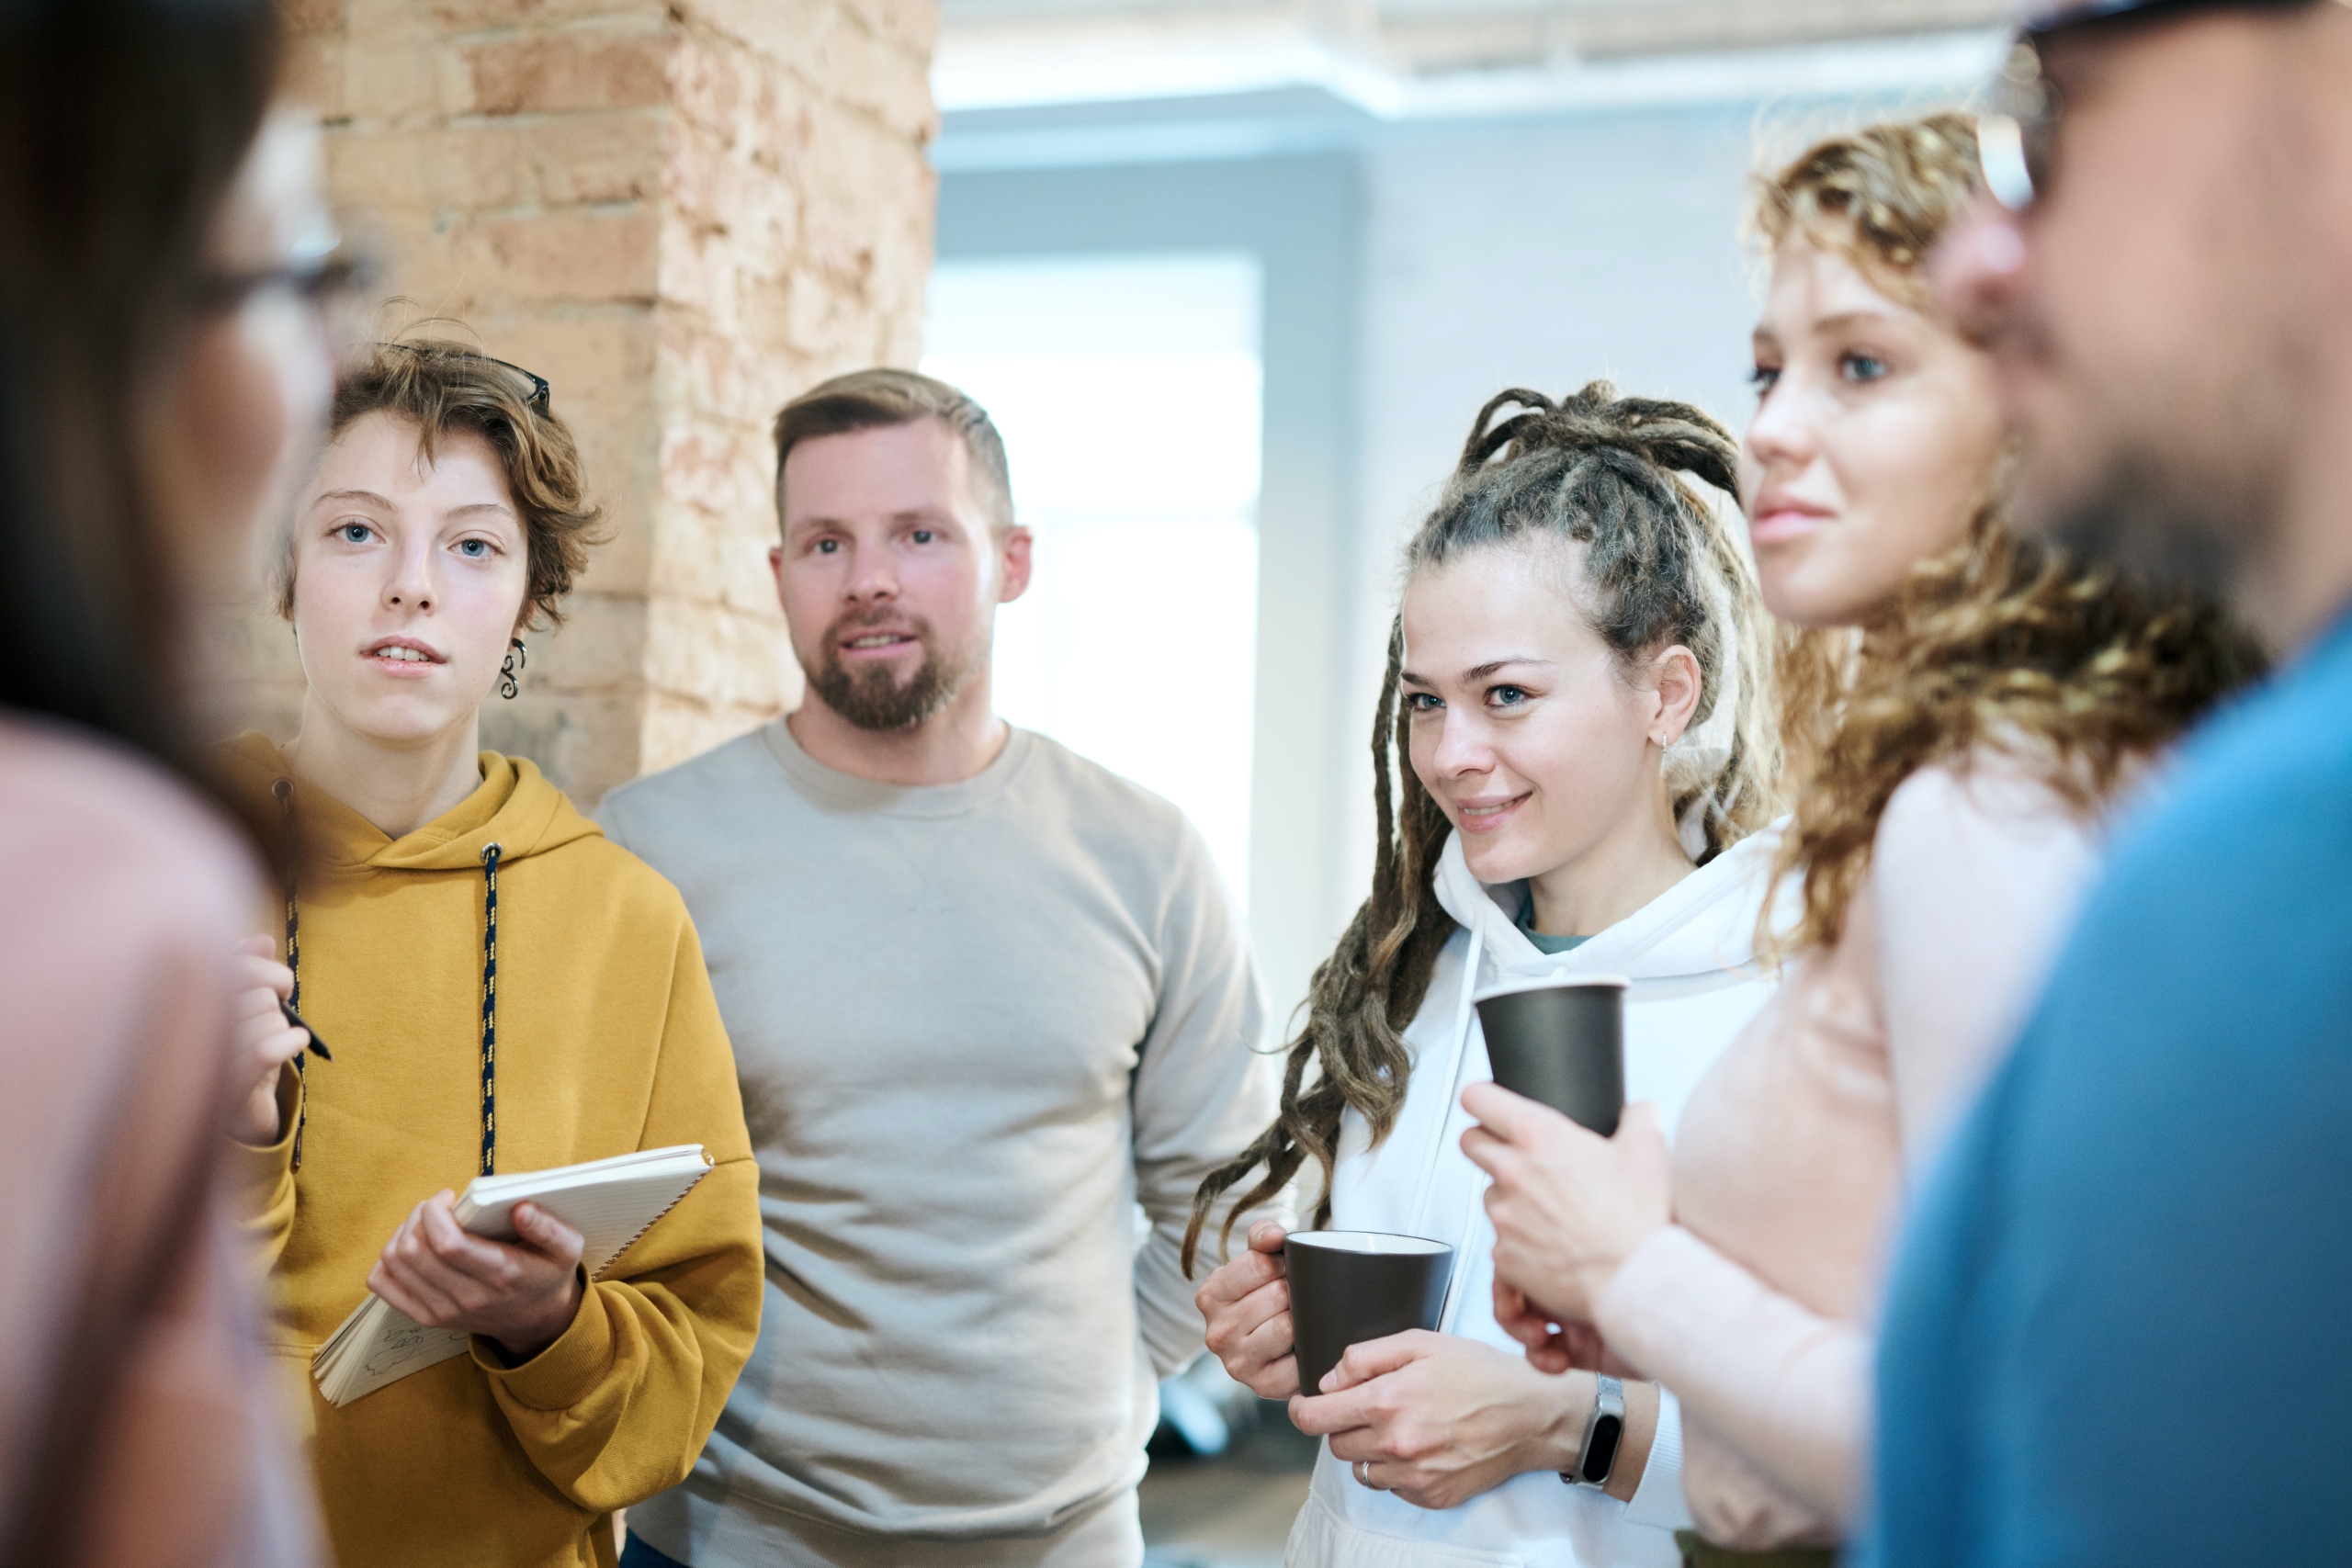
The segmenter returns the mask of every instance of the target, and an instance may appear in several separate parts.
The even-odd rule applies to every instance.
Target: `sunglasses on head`
[[[2028,6],[2018,39],[1990,92],[1991,107],[1977,118],[1979,156],[1986,189],[2003,207],[2022,214],[2049,186],[2052,154],[2063,107],[2042,67],[2041,46],[2052,37],[2103,23],[2136,19],[2158,20],[2221,10],[2282,10],[2313,5],[2318,0],[2071,0],[2067,3]]]
[[[469,353],[463,356],[471,362],[510,373],[521,382],[514,389],[526,406],[543,414],[548,412],[551,394],[550,383],[539,375],[514,364],[485,355]],[[429,349],[407,343],[391,342],[376,344],[378,348],[394,349],[419,355],[449,353],[447,349]]]

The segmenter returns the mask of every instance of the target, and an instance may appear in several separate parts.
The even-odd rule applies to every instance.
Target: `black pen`
[[[310,1036],[306,1050],[316,1055],[322,1060],[332,1062],[332,1055],[313,1026],[310,1024],[282,998],[278,1004],[282,1014],[288,1025],[304,1030]]]

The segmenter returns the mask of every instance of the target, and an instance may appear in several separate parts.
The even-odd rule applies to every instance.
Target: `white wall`
[[[1265,462],[1250,890],[1252,931],[1280,1015],[1304,996],[1307,977],[1368,890],[1373,829],[1368,739],[1395,597],[1396,549],[1445,479],[1479,405],[1510,385],[1558,394],[1605,374],[1628,391],[1694,400],[1737,431],[1753,400],[1746,384],[1755,288],[1739,232],[1751,168],[1873,112],[1860,102],[1818,96],[1766,109],[1755,96],[1718,96],[1700,101],[1466,120],[1334,121],[1281,102],[1248,101],[1250,145],[1293,146],[1296,156],[1216,157],[1222,123],[1207,110],[1139,126],[1108,110],[970,129],[953,115],[943,144],[942,257],[1227,248],[1256,254],[1265,267]],[[1938,59],[1951,85],[1930,88],[1921,69],[1877,113],[1917,112],[1972,85],[1978,65]],[[1103,162],[1118,147],[1139,162]]]

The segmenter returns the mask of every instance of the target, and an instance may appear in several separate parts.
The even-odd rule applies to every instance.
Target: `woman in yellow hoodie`
[[[556,614],[594,531],[571,435],[548,410],[546,382],[455,344],[381,344],[338,389],[331,445],[296,513],[284,562],[280,610],[293,626],[307,682],[300,736],[281,749],[250,733],[231,747],[231,774],[284,822],[300,872],[286,887],[283,964],[265,940],[251,950],[242,1037],[251,1085],[237,1135],[280,1298],[277,1343],[308,1392],[320,1494],[341,1564],[529,1567],[615,1562],[612,1511],[680,1482],[692,1467],[756,1337],[763,1269],[756,1177],[729,1047],[688,914],[669,883],[601,834],[529,761],[479,750],[479,709],[495,684],[512,694],[524,629]],[[704,1145],[716,1168],[598,1280],[582,1277],[579,1234],[529,1205],[518,1208],[514,1246],[465,1235],[450,1217],[451,1196],[479,1172],[518,1172],[689,1142]],[[468,1330],[472,1349],[334,1408],[308,1378],[310,1355],[370,1290],[424,1324]],[[282,1021],[281,998],[316,1027],[331,1060]]]

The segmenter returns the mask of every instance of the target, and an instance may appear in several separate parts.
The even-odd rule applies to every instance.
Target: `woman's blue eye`
[[[910,538],[919,545],[928,544],[934,541],[937,536],[935,531],[926,528],[917,528],[911,532]]]
[[[1888,372],[1889,368],[1883,360],[1873,355],[1863,354],[1848,354],[1841,358],[1841,367],[1847,378],[1852,381],[1868,382],[1883,378]]]
[[[1489,702],[1497,705],[1515,705],[1525,700],[1527,694],[1523,689],[1511,685],[1502,685],[1490,689],[1488,695]]]
[[[373,531],[362,523],[347,523],[337,526],[337,536],[345,542],[355,544],[366,543]]]
[[[1758,365],[1753,367],[1748,379],[1759,396],[1769,393],[1776,385],[1781,374],[1781,367]]]
[[[467,538],[459,542],[458,549],[469,558],[482,558],[490,553],[490,542],[480,538]]]
[[[1434,712],[1443,708],[1442,701],[1432,694],[1419,693],[1408,694],[1406,700],[1408,712],[1415,714]]]

